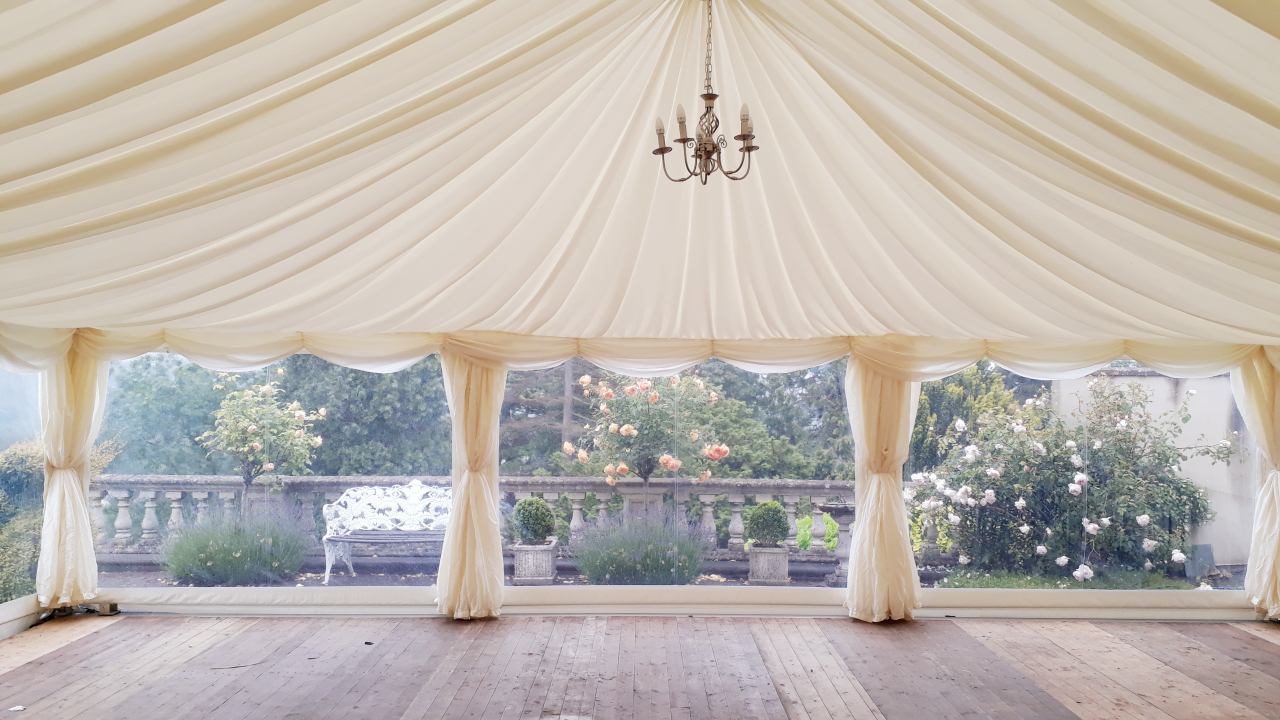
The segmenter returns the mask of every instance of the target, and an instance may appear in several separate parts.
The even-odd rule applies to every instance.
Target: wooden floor
[[[827,619],[659,617],[515,617],[468,623],[418,618],[234,618],[123,616],[55,620],[0,643],[0,715],[33,719],[346,718],[895,718],[1131,718],[1280,718],[1280,627],[1261,624],[982,620],[937,620],[875,625]],[[6,710],[25,705],[21,716]]]

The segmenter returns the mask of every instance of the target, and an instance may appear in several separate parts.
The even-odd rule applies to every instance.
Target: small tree
[[[314,449],[320,447],[323,438],[313,432],[314,423],[321,421],[326,414],[325,408],[307,413],[298,402],[284,403],[279,397],[279,390],[274,382],[228,391],[214,413],[215,427],[196,439],[212,452],[223,453],[236,462],[247,490],[256,478],[264,474],[286,471],[300,473],[306,471]],[[234,376],[223,375],[221,386],[235,381]]]
[[[562,449],[566,456],[593,471],[602,472],[611,485],[620,477],[634,475],[647,482],[655,473],[665,473],[672,477],[689,476],[702,480],[710,479],[713,466],[730,454],[730,447],[714,440],[712,429],[700,410],[719,401],[719,394],[699,378],[674,376],[658,381],[646,379],[626,379],[616,388],[604,380],[594,381],[588,374],[578,378],[584,397],[594,398],[593,423],[588,425],[583,448],[566,441]]]
[[[784,508],[775,500],[771,500],[753,507],[747,516],[745,529],[747,538],[754,541],[761,547],[776,547],[787,538],[789,531],[789,525]]]
[[[521,500],[517,503],[514,513],[515,524],[520,543],[527,545],[544,545],[555,530],[555,516],[551,508],[543,498],[529,497]]]

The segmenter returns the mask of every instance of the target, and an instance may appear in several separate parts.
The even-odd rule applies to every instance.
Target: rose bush
[[[323,408],[308,413],[297,401],[285,403],[276,384],[271,382],[235,389],[236,375],[221,375],[215,389],[229,389],[214,414],[214,428],[200,435],[197,440],[211,451],[223,453],[235,461],[246,487],[262,474],[288,472],[301,473],[306,471],[313,451],[323,443],[321,436],[313,432],[314,424],[322,420],[328,412]]]
[[[601,473],[611,485],[620,477],[635,476],[647,481],[656,474],[705,481],[712,477],[716,465],[732,453],[728,445],[717,441],[705,410],[720,400],[718,393],[699,378],[674,376],[657,380],[638,378],[620,378],[616,384],[583,375],[578,379],[584,397],[593,399],[592,421],[579,445],[565,441],[562,451],[567,459],[577,463],[579,472]]]
[[[1087,582],[1098,568],[1175,570],[1185,561],[1190,529],[1212,517],[1204,491],[1179,473],[1181,464],[1195,456],[1228,463],[1232,449],[1230,440],[1211,442],[1201,437],[1195,446],[1178,446],[1182,426],[1191,420],[1186,397],[1176,410],[1154,415],[1148,390],[1137,384],[1120,386],[1103,377],[1090,383],[1087,394],[1071,417],[1061,417],[1043,393],[1017,408],[988,410],[972,427],[959,420],[940,441],[945,460],[934,469],[912,475],[916,490],[907,492],[916,524],[929,521],[939,530],[939,544],[971,569],[1041,571]]]

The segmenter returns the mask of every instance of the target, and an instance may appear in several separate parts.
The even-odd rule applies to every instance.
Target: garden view
[[[430,357],[399,373],[379,375],[338,367],[312,356],[295,356],[255,373],[216,373],[169,354],[155,353],[113,364],[108,409],[94,458],[93,500],[103,584],[430,584],[444,520],[426,522],[402,505],[410,475],[424,483],[409,489],[446,507],[451,431],[438,360]],[[687,583],[842,584],[853,493],[853,454],[843,396],[844,361],[792,373],[759,375],[712,360],[673,378],[629,378],[576,361],[550,370],[509,373],[499,452],[510,583],[683,584]],[[1223,472],[1239,455],[1238,436],[1191,437],[1194,389],[1170,403],[1147,386],[1102,374],[1071,395],[984,363],[922,388],[904,494],[923,582],[948,587],[1202,588],[1239,586],[1239,572],[1215,566],[1196,534],[1216,513],[1208,493],[1183,471],[1189,463]],[[0,591],[7,599],[30,591],[39,537],[42,472],[33,379],[7,375],[0,422]],[[364,500],[383,524],[364,529],[396,534],[404,543],[324,542],[338,521],[335,502],[348,488],[384,487]],[[366,511],[348,494],[343,509],[357,518]]]

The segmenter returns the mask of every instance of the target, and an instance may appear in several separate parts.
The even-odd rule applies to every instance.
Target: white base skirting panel
[[[40,610],[36,595],[32,594],[0,604],[0,639],[11,637],[33,626],[39,618]]]
[[[505,588],[503,615],[669,615],[846,617],[843,589],[803,587],[683,586],[562,586]],[[1149,620],[1250,620],[1256,617],[1242,591],[925,589],[917,617],[1060,618]],[[435,587],[345,587],[177,588],[102,588],[96,602],[117,604],[123,612],[217,615],[367,615],[435,616]]]

